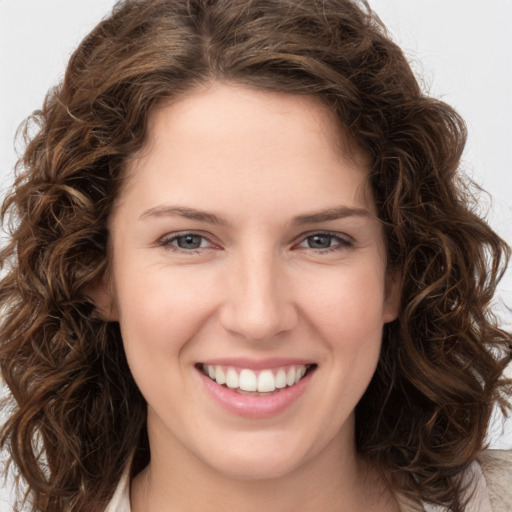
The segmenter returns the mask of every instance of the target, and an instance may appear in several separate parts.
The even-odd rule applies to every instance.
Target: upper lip
[[[213,366],[220,366],[244,368],[255,370],[262,370],[294,365],[309,365],[313,364],[313,361],[307,359],[283,357],[277,357],[262,359],[258,359],[243,357],[229,358],[214,358],[202,361],[198,364]]]

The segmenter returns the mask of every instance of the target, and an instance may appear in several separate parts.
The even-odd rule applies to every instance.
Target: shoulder
[[[478,460],[482,469],[487,485],[489,495],[493,508],[493,512],[510,512],[512,509],[512,451],[506,450],[486,450],[479,455]]]

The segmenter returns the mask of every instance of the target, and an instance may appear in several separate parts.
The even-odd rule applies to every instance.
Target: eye
[[[200,234],[192,232],[185,232],[167,236],[160,241],[159,245],[175,250],[180,251],[190,252],[205,248],[213,247],[214,245],[204,236]]]
[[[311,234],[305,237],[298,247],[316,250],[322,252],[327,252],[344,249],[353,246],[352,242],[348,237],[344,237],[337,233],[323,232]]]

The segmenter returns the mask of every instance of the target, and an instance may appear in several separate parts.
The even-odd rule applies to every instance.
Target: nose
[[[291,284],[287,275],[284,271],[277,258],[263,251],[256,253],[254,251],[249,254],[241,255],[229,266],[226,279],[225,297],[220,316],[223,327],[230,332],[242,337],[249,341],[270,341],[277,336],[293,329],[297,323],[298,319],[297,311],[293,301]]]

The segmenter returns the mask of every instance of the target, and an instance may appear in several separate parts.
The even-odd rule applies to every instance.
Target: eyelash
[[[304,247],[305,249],[322,254],[329,253],[349,248],[353,246],[353,241],[347,237],[342,236],[338,233],[326,231],[321,231],[317,232],[314,232],[303,235],[299,245],[314,237],[320,237],[322,236],[330,238],[330,242],[335,241],[336,245],[325,248],[320,248]],[[159,246],[167,248],[173,251],[190,254],[195,254],[201,251],[205,247],[200,247],[192,249],[186,249],[172,244],[181,238],[190,237],[199,237],[203,240],[205,240],[212,244],[208,237],[200,233],[191,231],[177,233],[163,238],[158,243]]]
[[[205,240],[212,243],[206,236],[197,232],[187,231],[174,234],[171,236],[167,236],[161,239],[158,243],[159,246],[164,247],[170,250],[177,252],[192,254],[196,254],[202,249],[205,247],[200,247],[192,249],[181,248],[172,244],[181,238],[192,237],[199,237],[202,239],[201,242]]]
[[[320,231],[307,234],[302,239],[302,243],[314,237],[322,237],[320,236],[330,237],[331,241],[335,241],[336,245],[326,248],[321,249],[319,248],[315,249],[310,247],[306,248],[315,252],[316,253],[329,253],[349,248],[353,246],[353,242],[349,237],[343,236],[338,233],[326,231]]]

